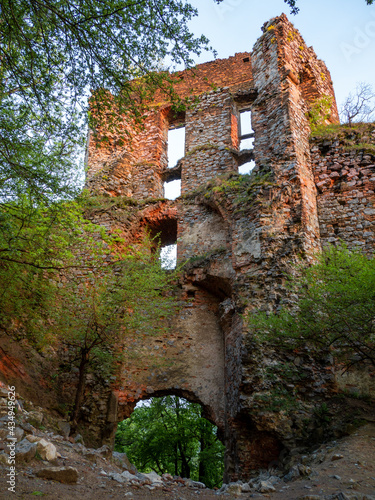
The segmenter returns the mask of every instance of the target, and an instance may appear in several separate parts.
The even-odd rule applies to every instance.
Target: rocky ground
[[[2,414],[0,421],[0,499],[41,497],[61,500],[76,499],[85,500],[98,498],[107,499],[159,499],[188,500],[199,498],[206,500],[222,498],[270,498],[276,500],[375,500],[375,423],[369,423],[342,439],[325,444],[307,455],[295,455],[292,466],[289,471],[270,470],[261,472],[248,483],[237,482],[225,485],[219,490],[209,490],[201,483],[168,475],[146,474],[139,473],[123,454],[113,452],[106,446],[96,450],[85,447],[79,435],[74,439],[67,437],[68,426],[61,423],[59,431],[52,427],[41,409],[28,406],[28,412],[16,403],[15,410],[15,426],[13,430],[13,440],[9,439],[9,417],[6,411],[6,390],[0,387],[0,407]],[[8,461],[15,453],[15,477],[11,477],[12,469]],[[12,486],[14,478],[14,492],[7,489]]]

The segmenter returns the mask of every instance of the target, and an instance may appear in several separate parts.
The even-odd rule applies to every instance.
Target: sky
[[[375,4],[369,7],[364,0],[297,0],[300,11],[297,15],[290,14],[290,7],[281,0],[225,0],[218,5],[212,0],[190,0],[191,4],[199,10],[199,16],[193,19],[189,26],[196,35],[205,34],[220,58],[226,58],[238,52],[251,51],[255,41],[262,35],[261,28],[266,21],[284,12],[301,34],[308,46],[313,46],[318,58],[324,61],[331,73],[338,105],[343,102],[349,92],[354,90],[357,82],[365,82],[375,86]],[[205,53],[195,59],[198,64],[215,58],[209,53]]]

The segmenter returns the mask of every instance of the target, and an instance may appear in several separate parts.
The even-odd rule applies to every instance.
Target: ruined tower
[[[111,197],[127,197],[143,203],[137,207],[137,224],[146,226],[155,234],[160,233],[162,245],[177,243],[177,258],[181,262],[192,258],[181,286],[181,295],[185,304],[168,338],[152,339],[143,354],[146,358],[155,349],[162,349],[164,358],[170,362],[154,373],[135,360],[133,365],[124,367],[120,379],[111,387],[106,412],[92,404],[92,422],[90,432],[100,434],[103,441],[112,439],[117,422],[130,414],[136,401],[146,397],[173,393],[201,403],[208,418],[217,425],[227,448],[226,461],[226,479],[247,478],[252,469],[264,466],[276,459],[288,438],[284,432],[254,416],[251,395],[255,388],[253,375],[256,365],[241,315],[252,307],[275,308],[284,292],[284,271],[300,257],[308,259],[321,248],[322,240],[319,218],[325,218],[324,231],[329,239],[329,215],[318,207],[319,199],[310,152],[308,112],[314,102],[329,97],[331,104],[330,123],[338,122],[338,117],[330,73],[286,17],[282,15],[267,22],[252,51],[240,53],[227,59],[216,60],[179,73],[175,90],[182,98],[193,92],[198,102],[177,115],[172,114],[170,103],[154,103],[145,118],[143,131],[133,134],[131,145],[117,145],[115,134],[110,144],[103,147],[91,140],[88,147],[88,169],[86,185],[93,194],[105,194]],[[168,130],[185,126],[185,155],[174,167],[168,168],[167,148]],[[181,196],[174,201],[163,199],[163,183],[181,178]],[[241,130],[241,116],[251,112],[251,130]],[[118,218],[106,214],[106,227],[121,227]],[[313,149],[315,165],[319,165],[321,151]],[[241,166],[249,164],[250,175],[241,175]]]

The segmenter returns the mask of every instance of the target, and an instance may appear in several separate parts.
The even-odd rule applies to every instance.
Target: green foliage
[[[356,150],[365,151],[366,153],[375,154],[375,147],[372,141],[372,135],[375,129],[375,125],[372,123],[352,123],[351,125],[345,124],[341,125],[339,124],[321,125],[317,127],[312,131],[311,136],[312,140],[318,140],[339,141],[341,145],[343,145],[345,149],[351,151]]]
[[[255,173],[253,172],[248,175],[244,175],[233,173],[226,174],[219,176],[209,181],[204,188],[204,199],[208,200],[215,196],[227,195],[225,197],[231,197],[234,206],[239,207],[236,211],[241,211],[245,205],[247,207],[252,205],[256,199],[258,194],[260,194],[264,188],[268,188],[274,186],[271,172],[265,170]],[[198,193],[196,191],[194,195],[195,197]]]
[[[54,289],[54,298],[49,303],[48,315],[50,328],[46,327],[44,332],[55,338],[58,343],[66,346],[69,354],[69,366],[76,365],[79,370],[76,397],[72,416],[73,426],[78,422],[79,412],[85,389],[85,375],[89,369],[104,380],[114,372],[121,351],[132,355],[138,344],[137,339],[143,340],[145,336],[158,334],[168,329],[168,320],[176,310],[176,300],[167,292],[171,290],[174,274],[168,273],[162,268],[158,253],[151,253],[152,243],[146,238],[141,245],[129,247],[114,258],[113,252],[103,251],[95,253],[90,247],[90,253],[84,256],[91,268],[88,272],[79,271],[65,272],[63,278]],[[116,236],[115,244],[119,243]]]
[[[267,341],[282,347],[292,349],[307,345],[323,350],[329,349],[335,357],[344,363],[347,369],[354,364],[368,361],[375,365],[375,341],[374,328],[375,306],[375,260],[364,255],[358,251],[351,251],[344,247],[332,247],[322,253],[318,258],[317,263],[307,268],[301,268],[297,277],[291,280],[290,288],[291,296],[295,298],[294,306],[285,307],[278,313],[267,314],[262,312],[249,313],[247,319],[255,340],[260,342]]]
[[[0,197],[13,199],[23,193],[28,192],[38,199],[54,199],[55,195],[70,194],[74,191],[74,174],[77,170],[77,156],[82,150],[87,119],[87,101],[90,90],[95,95],[90,120],[92,127],[105,118],[107,125],[116,125],[119,113],[139,117],[148,98],[161,87],[171,98],[176,100],[168,71],[160,72],[160,61],[168,57],[176,63],[184,62],[188,66],[192,66],[191,54],[198,54],[208,47],[205,36],[196,38],[189,32],[188,23],[198,12],[190,4],[179,0],[142,1],[105,0],[81,0],[78,4],[62,0],[58,2],[50,0],[14,0],[2,4],[1,9],[0,124]]]
[[[370,137],[375,127],[373,123],[354,123],[350,126],[347,124],[333,124],[318,126],[311,134],[311,138],[324,139],[335,141],[338,140],[345,145],[350,145],[350,141],[363,142]]]
[[[342,132],[345,132],[347,126],[340,124],[328,124],[330,125],[323,124],[314,128],[311,133],[311,137],[318,138],[326,139],[330,139],[334,140],[340,137]]]
[[[94,371],[98,377],[106,378],[111,375],[116,366],[117,354],[125,339],[129,341],[126,352],[132,352],[132,340],[167,330],[167,319],[175,312],[176,304],[170,293],[175,274],[163,271],[154,243],[146,237],[137,245],[125,246],[119,233],[107,234],[103,227],[93,224],[82,216],[88,199],[71,202],[56,202],[47,206],[40,205],[35,206],[24,196],[18,201],[2,205],[3,224],[0,228],[0,241],[2,256],[0,263],[0,281],[2,285],[0,296],[0,330],[17,339],[27,339],[31,346],[41,351],[47,346],[67,347],[69,369],[75,365],[79,370],[76,400],[73,411],[73,418],[77,421],[80,404],[85,388],[85,376],[88,370]]]
[[[135,409],[131,417],[119,424],[115,440],[115,450],[126,453],[131,462],[135,464],[140,471],[145,472],[155,471],[160,474],[165,473],[187,477],[204,482],[209,487],[219,486],[222,482],[223,470],[223,459],[224,447],[216,435],[216,428],[202,417],[202,410],[199,404],[190,403],[176,396],[167,396],[162,398],[152,398],[149,403]]]
[[[311,106],[308,113],[308,117],[312,133],[318,128],[324,126],[329,118],[330,118],[333,99],[331,96],[322,96],[314,101]]]
[[[346,149],[350,150],[354,150],[363,151],[370,154],[375,155],[375,145],[370,143],[358,143],[360,144],[351,145],[346,147]]]
[[[55,202],[46,207],[42,204],[34,204],[29,197],[21,196],[19,200],[1,204],[0,209],[0,280],[1,284],[0,303],[0,329],[17,337],[24,334],[37,345],[48,341],[48,337],[43,333],[42,322],[46,320],[46,311],[54,293],[56,279],[58,271],[87,265],[80,252],[90,247],[94,253],[99,251],[101,244],[98,238],[103,231],[83,218],[82,209],[78,202]]]

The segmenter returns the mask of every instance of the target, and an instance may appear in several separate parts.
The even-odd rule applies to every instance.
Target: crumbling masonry
[[[265,366],[275,353],[259,353],[252,344],[242,320],[244,311],[254,308],[276,308],[284,294],[285,271],[300,257],[310,259],[325,244],[341,238],[350,244],[374,248],[374,156],[360,150],[348,151],[337,142],[309,143],[310,130],[307,113],[314,101],[325,96],[332,97],[330,122],[337,123],[338,117],[330,73],[284,15],[267,22],[252,51],[197,66],[194,71],[181,71],[175,90],[183,98],[194,93],[199,103],[174,116],[169,103],[156,103],[148,113],[141,132],[134,131],[130,145],[119,145],[115,133],[105,146],[89,140],[87,186],[93,194],[131,198],[140,202],[133,210],[131,219],[124,216],[119,205],[113,213],[99,212],[93,219],[109,228],[120,228],[128,235],[135,235],[141,227],[148,227],[153,234],[161,233],[162,246],[177,242],[178,261],[192,258],[180,287],[185,304],[168,337],[150,339],[149,345],[143,347],[142,361],[134,359],[122,367],[121,376],[108,390],[108,402],[92,399],[90,413],[85,417],[87,436],[97,436],[97,444],[113,439],[117,422],[130,415],[138,399],[165,394],[177,394],[201,403],[208,418],[217,425],[226,446],[226,480],[249,477],[250,471],[278,459],[281,450],[297,445],[302,415],[277,415],[257,411],[256,395],[267,389],[259,376],[259,366]],[[333,371],[315,369],[304,381],[304,398],[312,400],[332,388],[335,383]],[[183,125],[186,131],[185,155],[174,168],[167,168],[167,146],[168,130]],[[254,136],[253,149],[240,150],[239,114],[250,109]],[[181,178],[181,197],[174,201],[163,199],[163,182]],[[253,159],[256,165],[249,176],[238,175],[239,166]],[[307,353],[299,353],[290,361],[302,371]],[[161,354],[165,362],[151,370],[153,357]]]

